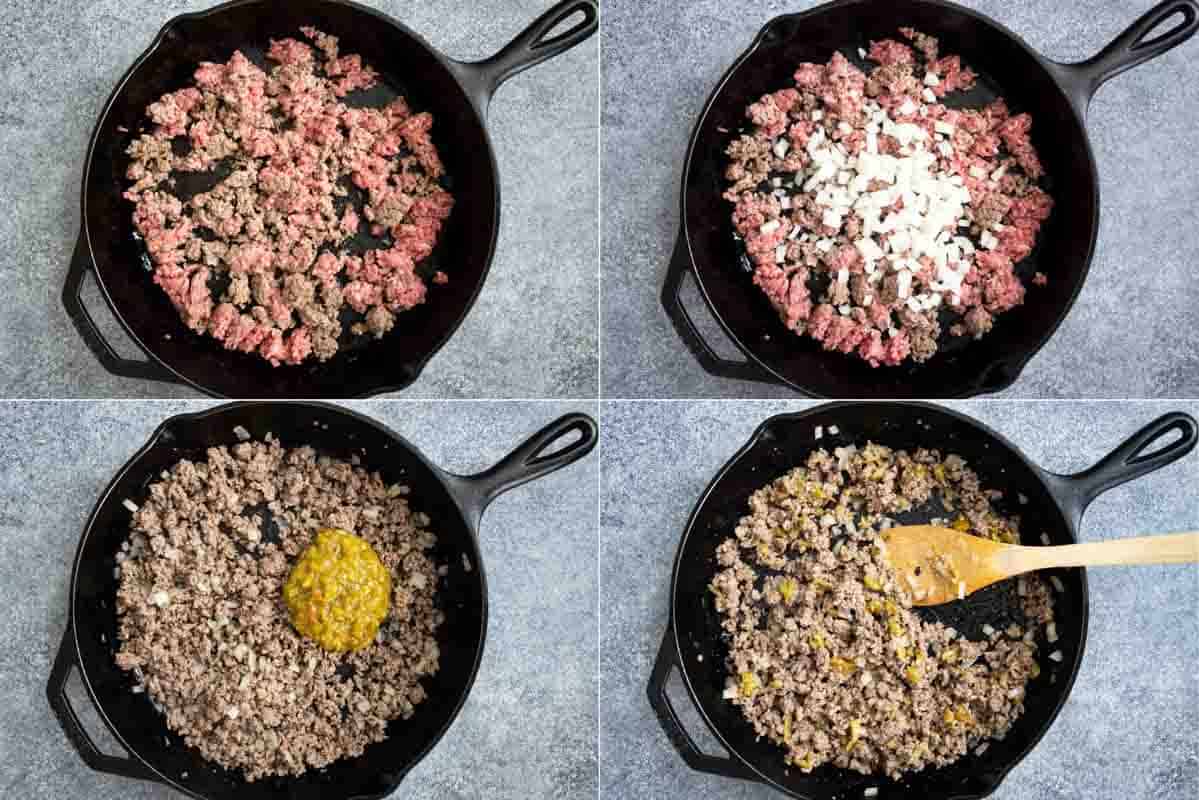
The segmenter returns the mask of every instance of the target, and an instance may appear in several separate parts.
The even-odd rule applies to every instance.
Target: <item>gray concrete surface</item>
[[[0,282],[5,288],[0,320],[0,397],[187,397],[195,394],[181,387],[115,378],[104,371],[76,334],[59,301],[67,265],[79,233],[79,187],[85,151],[95,120],[115,83],[170,16],[215,5],[217,0],[6,0],[0,47],[0,95],[6,99],[0,122]],[[473,312],[404,397],[595,397],[597,391],[598,35],[565,54],[516,77],[499,90],[490,109],[490,127],[500,169],[503,207],[500,237],[492,270]],[[551,5],[550,0],[482,0],[468,4],[428,0],[366,0],[371,5],[399,18],[451,57],[467,60],[490,56]],[[86,298],[119,352],[137,354],[90,283]]]
[[[501,496],[484,515],[479,539],[488,573],[491,613],[487,643],[477,681],[462,712],[444,738],[401,784],[404,798],[592,798],[596,789],[597,498],[598,460],[594,452],[579,463]],[[45,698],[45,682],[65,628],[70,567],[82,527],[100,491],[164,417],[208,406],[207,400],[186,402],[0,403],[0,538],[7,554],[0,562],[0,635],[7,644],[0,652],[0,697],[6,698],[0,720],[0,797],[34,800],[164,800],[183,796],[149,784],[102,775],[87,769],[54,720]],[[595,403],[347,403],[393,427],[443,468],[470,473],[490,466],[527,436],[561,414],[577,410],[596,415]],[[91,709],[81,688],[73,694],[81,711]],[[103,730],[92,714],[89,730]]]
[[[1089,278],[1069,318],[1005,397],[1189,397],[1199,392],[1199,339],[1192,278],[1199,231],[1193,223],[1199,192],[1193,177],[1199,170],[1199,151],[1193,146],[1199,114],[1199,40],[1193,40],[1166,55],[1112,80],[1097,93],[1087,122],[1101,179],[1102,217],[1096,256]],[[604,397],[795,397],[789,390],[714,378],[702,370],[674,332],[657,299],[678,230],[678,196],[683,161],[693,125],[717,80],[772,16],[817,6],[816,0],[744,0],[733,7],[721,0],[668,3],[610,0],[603,32],[603,368]],[[1152,0],[960,0],[1002,22],[1045,55],[1064,62],[1093,55],[1153,4]],[[694,289],[687,303],[705,323],[706,336],[731,356],[738,351],[723,336]]]
[[[602,796],[607,800],[631,798],[708,797],[767,800],[782,796],[762,786],[692,772],[668,742],[646,700],[645,686],[666,625],[670,574],[682,527],[708,481],[766,417],[812,404],[767,402],[604,403],[603,405],[601,589],[601,712]],[[1071,697],[1054,726],[993,796],[999,800],[1138,800],[1199,797],[1199,566],[1183,565],[1089,570],[1091,613],[1087,651]],[[1087,467],[1134,431],[1165,411],[1180,409],[1199,414],[1197,403],[994,403],[950,404],[997,429],[1046,469],[1068,473]],[[1079,534],[1084,542],[1199,528],[1199,452],[1186,459],[1099,497],[1086,514]],[[672,695],[688,721],[688,730],[720,754],[677,678]]]

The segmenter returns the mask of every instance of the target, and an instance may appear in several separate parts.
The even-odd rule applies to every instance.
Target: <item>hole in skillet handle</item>
[[[733,758],[711,755],[702,751],[684,726],[668,695],[667,685],[671,677],[678,669],[676,634],[672,624],[668,624],[647,687],[648,700],[669,740],[688,766],[698,771],[715,775],[758,782],[756,775],[739,761]]]
[[[1071,64],[1057,64],[1049,61],[1049,66],[1055,69],[1066,93],[1079,112],[1080,117],[1085,117],[1091,98],[1103,83],[1127,70],[1163,54],[1193,37],[1199,30],[1199,0],[1164,0],[1142,16],[1095,56],[1082,62]],[[1179,22],[1160,34],[1149,35],[1177,16],[1181,18]]]
[[[676,332],[704,370],[717,377],[778,385],[784,385],[768,372],[749,361],[734,361],[720,356],[705,339],[684,305],[682,298],[682,287],[684,276],[692,272],[684,231],[680,231],[668,268],[661,295],[661,302]]]
[[[599,8],[596,0],[563,0],[539,17],[496,54],[482,61],[469,63],[451,62],[464,88],[475,104],[481,115],[485,116],[491,97],[499,86],[509,78],[541,62],[565,52],[593,35],[598,29]],[[549,35],[557,28],[569,19],[580,14],[581,20],[563,32]]]
[[[134,758],[103,753],[84,727],[67,694],[67,684],[73,673],[81,670],[75,651],[73,621],[69,621],[53,665],[46,689],[47,699],[59,723],[70,742],[88,766],[97,771],[122,777],[161,782],[156,775]]]
[[[150,360],[141,361],[122,357],[105,338],[83,302],[82,295],[84,277],[92,270],[92,260],[85,236],[81,230],[68,270],[61,298],[66,311],[84,342],[107,371],[119,377],[174,383],[180,382],[169,370]]]
[[[1192,416],[1181,412],[1174,412],[1161,416],[1132,435],[1091,468],[1072,475],[1047,475],[1055,495],[1076,528],[1086,509],[1094,499],[1109,489],[1167,466],[1191,452],[1199,439],[1199,425]],[[1160,440],[1176,432],[1178,437],[1164,443]]]
[[[476,529],[484,510],[495,498],[504,492],[568,466],[586,456],[594,447],[598,440],[598,426],[594,419],[583,413],[570,413],[552,422],[530,437],[492,467],[480,473],[468,476],[454,475],[447,476],[470,524]]]

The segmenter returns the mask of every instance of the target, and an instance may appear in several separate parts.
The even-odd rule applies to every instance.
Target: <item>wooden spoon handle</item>
[[[999,564],[1005,573],[1013,575],[1035,570],[1059,567],[1134,564],[1154,564],[1199,562],[1199,531],[1176,534],[1125,539],[1103,542],[1047,547],[1016,547],[1006,550],[1000,557]]]

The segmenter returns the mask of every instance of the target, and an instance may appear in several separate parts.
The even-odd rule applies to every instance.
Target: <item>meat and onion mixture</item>
[[[188,327],[218,339],[227,349],[260,355],[274,365],[328,360],[337,352],[344,325],[351,335],[382,336],[396,325],[396,315],[425,301],[428,284],[418,267],[431,253],[455,201],[440,184],[444,167],[431,137],[432,115],[413,112],[401,96],[382,108],[350,107],[346,95],[376,86],[378,74],[357,55],[339,55],[338,39],[308,27],[301,29],[306,41],[289,38],[271,42],[266,72],[237,51],[226,64],[202,63],[194,73],[194,86],[166,94],[146,108],[153,129],[132,141],[127,176],[133,183],[124,196],[135,204],[134,221],[154,265],[153,280],[164,290]],[[179,177],[201,173],[217,181],[211,189],[186,197],[175,191]],[[375,237],[365,251],[348,243],[361,230]],[[430,280],[444,284],[447,275],[439,271]]]
[[[921,507],[937,497],[954,516],[953,527],[1004,542],[1018,541],[1018,519],[1000,516],[991,504],[1000,494],[980,487],[978,477],[961,458],[923,449],[911,453],[872,444],[814,452],[805,463],[752,494],[749,513],[717,550],[719,570],[709,585],[729,643],[726,699],[738,706],[757,733],[784,748],[786,762],[805,773],[825,764],[898,778],[902,773],[949,764],[992,737],[1002,737],[1022,711],[1027,682],[1038,675],[1037,634],[1045,629],[1049,641],[1056,639],[1050,590],[1036,575],[1020,578],[1019,591],[1025,623],[997,630],[984,626],[985,641],[970,641],[943,624],[925,622],[911,610],[913,588],[899,581],[886,562],[879,533],[894,524],[891,515]]]
[[[820,341],[825,349],[855,355],[875,366],[926,361],[937,352],[943,324],[953,336],[981,337],[992,328],[995,316],[1024,302],[1025,287],[1013,267],[1030,253],[1054,202],[1038,184],[1045,172],[1030,140],[1032,120],[1028,114],[1011,114],[1002,98],[981,109],[952,109],[940,102],[948,94],[974,87],[977,76],[955,55],[940,57],[937,39],[904,27],[904,41],[878,40],[858,55],[875,65],[867,74],[837,52],[827,64],[802,63],[794,74],[795,85],[762,97],[746,109],[753,128],[729,144],[726,199],[735,204],[732,220],[755,270],[753,281],[764,292],[787,328]],[[1044,285],[1047,277],[1037,272],[1031,282]]]
[[[287,450],[269,436],[266,441],[211,448],[203,461],[181,460],[149,487],[149,497],[133,514],[131,533],[119,553],[117,605],[120,641],[116,664],[137,676],[134,691],[145,692],[165,716],[167,726],[208,759],[230,769],[242,769],[248,781],[275,775],[295,775],[362,752],[367,745],[384,739],[388,720],[410,717],[426,696],[420,681],[438,672],[439,650],[434,634],[444,619],[434,602],[440,571],[430,555],[436,540],[426,516],[409,508],[406,486],[385,484],[377,473],[317,454],[310,446]],[[351,529],[371,546],[391,576],[392,602],[373,644],[356,651],[333,653],[293,629],[282,591],[292,565],[321,528]]]

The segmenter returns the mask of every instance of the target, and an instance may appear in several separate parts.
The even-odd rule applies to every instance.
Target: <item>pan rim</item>
[[[87,200],[89,182],[102,130],[115,103],[136,74],[163,43],[172,30],[189,21],[211,17],[232,9],[253,5],[268,5],[272,0],[230,0],[205,10],[176,15],[165,23],[151,42],[120,78],[102,108],[90,137],[82,173],[80,199],[82,237],[85,243],[92,274],[106,304],[124,332],[147,357],[172,375],[175,382],[188,386],[210,397],[222,398],[230,397],[190,377],[158,354],[134,332],[108,290],[92,246]],[[493,263],[499,236],[501,208],[501,188],[499,168],[492,139],[483,114],[463,87],[460,72],[453,67],[458,63],[430,44],[418,33],[390,15],[351,0],[310,0],[315,3],[347,7],[397,29],[420,45],[444,67],[462,92],[483,136],[494,187],[490,240],[481,273],[459,316],[425,354],[410,363],[411,374],[398,381],[384,384],[347,397],[365,398],[384,393],[402,391],[416,381],[428,363],[449,341],[461,326],[479,298]],[[238,356],[242,354],[230,352],[226,356]]]
[[[675,664],[692,704],[710,732],[733,759],[751,772],[754,780],[796,798],[805,797],[771,779],[727,741],[702,702],[692,682],[676,623],[681,600],[678,583],[684,556],[699,514],[726,475],[758,444],[769,426],[779,421],[794,422],[818,413],[854,408],[910,407],[934,413],[969,425],[1006,448],[1038,478],[1066,522],[1071,541],[1077,542],[1079,524],[1068,516],[1046,478],[1052,474],[1029,460],[1020,449],[1000,433],[973,417],[937,404],[919,401],[839,401],[819,404],[804,410],[771,415],[758,425],[747,440],[719,469],[700,495],[688,516],[675,556],[671,572],[669,613],[667,635],[673,637],[673,653]],[[1019,754],[995,774],[992,786],[982,794],[965,793],[948,796],[945,800],[970,800],[986,797],[998,789],[1009,773],[1033,751],[1055,723],[1071,694],[1085,654],[1089,623],[1089,593],[1086,569],[1079,566],[1081,610],[1079,643],[1070,672],[1062,684],[1062,690],[1048,719]]]
[[[68,593],[67,627],[74,652],[74,665],[95,711],[117,742],[131,758],[148,770],[156,781],[199,800],[208,800],[205,796],[184,786],[149,763],[138,750],[130,746],[106,711],[93,686],[83,659],[76,623],[77,583],[83,560],[83,553],[100,511],[112,498],[116,485],[152,449],[157,446],[169,427],[182,421],[189,422],[256,407],[309,408],[344,416],[371,426],[403,448],[436,477],[452,500],[475,547],[473,566],[479,582],[482,599],[477,647],[467,681],[462,688],[446,721],[395,779],[391,787],[377,795],[356,795],[352,800],[378,800],[394,792],[407,774],[429,755],[457,720],[475,683],[484,653],[488,629],[489,605],[486,571],[478,541],[478,531],[470,522],[457,495],[445,478],[450,474],[433,463],[405,438],[382,423],[364,414],[328,402],[316,401],[240,401],[222,404],[198,411],[172,415],[157,426],[144,444],[120,467],[100,494],[84,525],[72,564]]]
[[[1083,288],[1093,261],[1100,223],[1100,187],[1098,170],[1083,116],[1062,90],[1061,82],[1051,67],[1054,63],[1039,53],[1013,31],[985,14],[948,0],[908,0],[913,3],[954,10],[1005,36],[1025,51],[1043,70],[1059,93],[1061,102],[1068,107],[1082,131],[1082,148],[1086,155],[1091,181],[1093,210],[1090,227],[1091,231],[1080,273],[1064,309],[1034,345],[1018,355],[995,363],[1010,363],[1011,371],[1000,383],[991,386],[975,385],[961,387],[960,391],[935,394],[940,399],[966,399],[1004,390],[1016,382],[1025,367],[1048,343],[1071,312]],[[805,21],[833,10],[867,3],[872,0],[833,0],[804,12],[778,15],[767,21],[746,50],[741,53],[719,79],[704,105],[692,131],[682,172],[680,191],[680,222],[692,276],[710,312],[724,334],[750,362],[764,371],[775,382],[813,399],[833,399],[833,395],[822,393],[788,378],[764,360],[731,329],[705,285],[692,245],[688,214],[687,196],[698,140],[713,107],[734,75],[757,52],[769,30],[781,21]],[[839,354],[824,353],[835,358]]]

